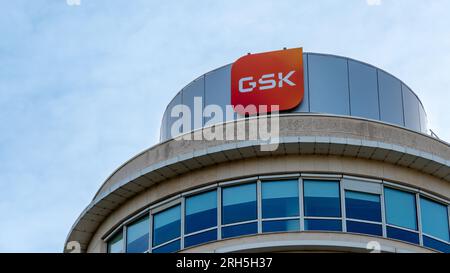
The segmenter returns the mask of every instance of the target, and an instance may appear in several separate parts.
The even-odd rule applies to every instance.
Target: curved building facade
[[[206,73],[182,89],[168,105],[161,124],[161,142],[131,159],[116,170],[104,183],[70,230],[66,243],[74,241],[80,243],[82,252],[268,252],[367,252],[373,250],[384,252],[450,252],[449,212],[450,208],[450,144],[427,135],[427,120],[424,108],[416,94],[403,82],[379,68],[351,59],[329,55],[291,51],[301,57],[301,61],[270,57],[271,66],[278,67],[292,61],[294,70],[265,72],[265,62],[258,62],[239,71],[251,75],[234,81],[238,61]],[[264,91],[290,95],[295,92],[298,103],[275,114],[243,115],[231,111],[220,123],[208,109],[212,104],[224,114],[240,95],[252,95],[260,91],[259,95],[266,96]],[[277,142],[272,150],[261,149],[268,142],[251,138],[253,122],[262,116],[277,118]],[[195,138],[215,128],[231,128],[232,138],[216,139]],[[193,110],[195,103],[203,114],[200,118],[177,111],[179,104]],[[286,58],[283,51],[278,51],[281,57]],[[260,69],[260,74],[250,72]]]

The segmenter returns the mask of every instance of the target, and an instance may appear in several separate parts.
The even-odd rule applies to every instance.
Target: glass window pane
[[[176,238],[180,236],[180,225],[181,221],[180,216],[181,211],[180,209],[180,205],[167,209],[154,215],[153,232],[153,247]]]
[[[175,137],[182,133],[182,128],[175,128],[176,131],[175,134],[172,134],[172,127],[174,123],[182,117],[182,113],[178,116],[172,117],[171,114],[172,110],[175,106],[183,104],[182,103],[182,94],[180,91],[173,99],[169,104],[166,111],[167,115],[167,120],[166,129],[167,133],[166,134],[168,139],[174,138]]]
[[[217,105],[221,106],[224,113],[223,118],[227,121],[231,120],[236,118],[236,114],[234,111],[228,116],[225,115],[225,105],[231,105],[231,65],[227,65],[207,73],[205,76],[205,99],[204,97],[205,108],[209,105]],[[210,117],[204,117],[205,124],[212,119]]]
[[[365,223],[352,221],[348,221],[346,222],[347,226],[347,231],[349,232],[366,234],[378,236],[382,236],[382,227],[381,225]]]
[[[204,76],[201,76],[195,80],[187,85],[187,86],[183,88],[182,95],[182,103],[188,107],[189,107],[191,115],[191,119],[190,123],[192,128],[183,128],[184,132],[191,131],[203,127],[203,117],[202,112],[203,114],[204,91]],[[198,112],[197,110],[198,116],[194,118],[194,101],[195,97],[201,98],[201,102],[199,105],[200,108]]]
[[[419,131],[421,130],[420,122],[419,109],[419,103],[418,99],[413,93],[406,85],[402,85],[402,90],[404,107],[404,111],[405,125],[406,127],[414,130]]]
[[[127,227],[127,247],[126,249],[128,253],[142,253],[148,250],[149,240],[149,232],[150,228],[149,221],[149,217],[147,216],[135,222]]]
[[[180,240],[176,240],[176,241],[169,243],[160,247],[156,248],[152,250],[152,253],[172,253],[176,252],[180,250]]]
[[[185,247],[188,247],[201,244],[204,243],[217,240],[217,229],[213,229],[213,230],[208,231],[193,235],[186,237],[185,238],[185,244],[184,242]]]
[[[217,192],[216,190],[208,192],[186,198],[185,203],[186,208],[185,209],[186,213],[185,224],[185,233],[187,234],[209,228],[217,225]]]
[[[305,230],[324,231],[342,231],[342,224],[340,220],[326,220],[312,219],[308,219],[306,220],[305,221]]]
[[[222,194],[222,202],[223,206],[222,210],[222,224],[227,224],[234,223],[256,219],[257,215],[256,188],[256,184],[252,183],[253,184],[248,184],[224,188]]]
[[[450,241],[449,236],[448,207],[441,204],[430,200],[426,198],[421,197],[420,202],[421,215],[422,227],[423,233],[446,241]]]
[[[379,92],[380,104],[380,112],[381,120],[384,121],[399,125],[404,126],[403,113],[402,95],[401,86],[401,82],[392,76],[378,69]]]
[[[419,235],[416,233],[388,226],[387,229],[387,237],[389,238],[396,239],[412,243],[417,244],[419,244]]]
[[[307,180],[304,180],[304,198],[305,216],[328,217],[341,217],[340,207],[340,203],[339,182],[335,181]]]
[[[385,195],[386,215],[387,223],[393,225],[410,229],[417,230],[416,209],[416,202],[414,194],[402,191],[389,188],[385,188],[384,191]]]
[[[347,61],[346,59],[337,57],[312,54],[308,54],[309,78],[309,85],[310,111],[312,112],[338,114],[341,115],[349,115],[349,99],[348,76]]]
[[[299,220],[278,220],[276,221],[264,221],[262,224],[262,231],[265,232],[273,232],[292,231],[297,231],[300,229],[299,224]]]
[[[222,228],[222,238],[228,238],[246,235],[255,234],[257,233],[257,224],[255,221],[254,223],[250,223],[232,226],[230,226]]]
[[[347,218],[363,220],[381,222],[381,204],[379,195],[358,192],[350,191],[345,191],[346,215]]]
[[[119,232],[119,233],[112,238],[110,240],[108,243],[108,253],[119,253],[123,252],[123,233],[121,229]]]
[[[375,68],[365,64],[355,61],[349,60],[349,74],[351,115],[354,116],[362,117],[379,120],[379,105],[378,90],[377,73]]]
[[[450,253],[450,244],[446,244],[446,243],[436,240],[426,236],[423,236],[423,240],[424,246],[437,250],[444,253]]]
[[[280,181],[262,182],[262,214],[263,218],[269,218],[290,217],[299,215],[298,182],[297,180],[291,180],[287,181]]]

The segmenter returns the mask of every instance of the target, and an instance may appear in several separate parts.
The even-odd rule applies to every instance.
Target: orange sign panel
[[[302,48],[296,48],[242,56],[232,65],[231,74],[231,102],[236,112],[243,115],[251,115],[270,112],[271,105],[277,105],[280,111],[287,110],[294,108],[302,102],[304,94],[303,52]]]

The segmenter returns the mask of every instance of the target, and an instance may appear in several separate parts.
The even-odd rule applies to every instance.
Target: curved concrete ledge
[[[81,243],[82,249],[86,251],[87,245],[97,228],[108,215],[122,204],[132,197],[150,187],[165,180],[190,172],[216,164],[266,156],[311,155],[348,157],[382,162],[419,171],[448,182],[450,181],[450,146],[429,136],[396,126],[374,121],[349,117],[302,114],[289,114],[280,116],[280,144],[277,150],[270,152],[261,152],[259,148],[263,141],[198,141],[172,140],[159,144],[140,154],[122,166],[109,177],[88,207],[83,211],[73,226],[67,238],[67,242],[76,240]],[[235,127],[240,123],[248,123],[248,119],[231,122]],[[443,198],[450,198],[444,193]]]

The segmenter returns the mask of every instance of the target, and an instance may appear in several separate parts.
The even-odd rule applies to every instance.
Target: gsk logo
[[[238,113],[243,115],[247,114],[251,115],[261,113],[258,109],[270,109],[270,106],[277,105],[280,111],[294,108],[300,104],[304,95],[303,56],[302,48],[297,48],[250,55],[239,58],[232,66],[231,73],[231,101],[233,106]],[[252,105],[257,106],[254,108],[247,108],[247,112],[241,112],[246,107]],[[257,109],[253,110],[248,111],[248,109]],[[268,107],[264,108],[263,105]]]

